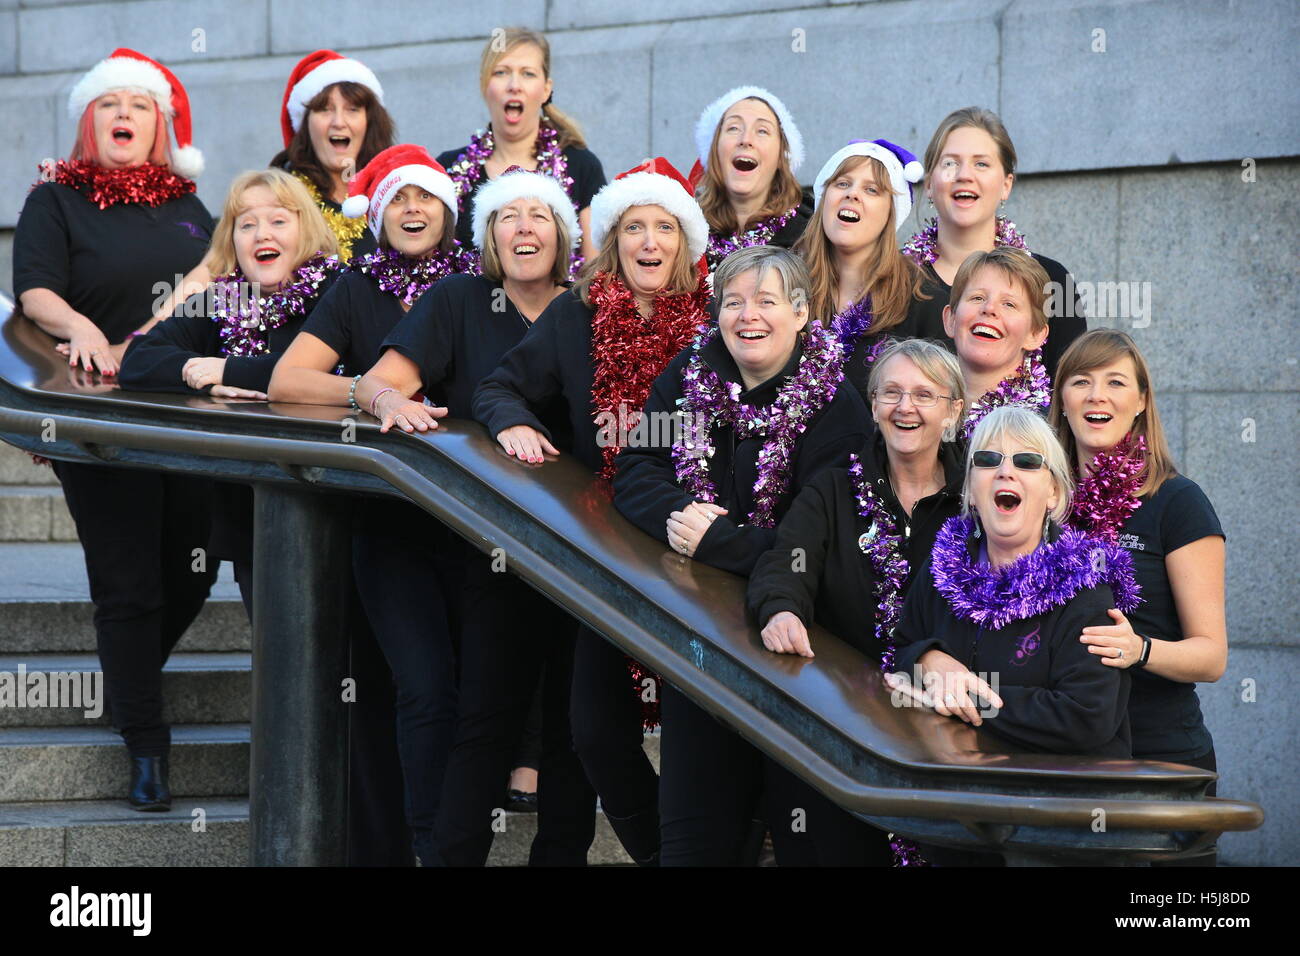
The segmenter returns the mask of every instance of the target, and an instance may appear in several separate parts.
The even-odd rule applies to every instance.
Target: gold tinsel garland
[[[339,258],[345,262],[352,258],[352,243],[363,235],[367,227],[365,217],[354,219],[347,217],[324,200],[315,184],[306,176],[294,170],[293,175],[304,184],[309,194],[320,210],[339,243]]]

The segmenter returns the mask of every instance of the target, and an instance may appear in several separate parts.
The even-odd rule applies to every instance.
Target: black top
[[[473,419],[473,396],[480,381],[501,364],[502,358],[522,340],[531,326],[505,293],[502,284],[481,276],[458,275],[447,276],[424,294],[384,340],[382,349],[393,349],[418,365],[423,386],[430,399],[449,408],[450,417]],[[557,396],[538,413],[558,447],[572,446],[572,437],[563,399]]]
[[[71,186],[43,182],[28,195],[17,225],[13,250],[13,275],[15,296],[36,288],[49,289],[96,324],[111,344],[119,343],[148,321],[179,279],[201,262],[213,230],[213,218],[193,193],[154,207],[138,204],[116,204],[102,210]]]
[[[302,325],[300,331],[312,334],[339,354],[346,377],[365,373],[378,361],[385,338],[405,316],[398,297],[381,289],[374,278],[355,271],[348,271],[341,276],[319,300]]]
[[[935,585],[929,560],[912,583],[895,636],[897,648],[895,667],[915,680],[914,668],[922,653],[939,648],[988,681],[1005,705],[995,716],[986,717],[983,727],[1031,752],[1090,755],[1129,758],[1131,745],[1127,708],[1130,688],[1129,671],[1107,666],[1078,640],[1084,627],[1111,625],[1107,610],[1115,606],[1112,590],[1107,584],[1079,591],[1070,601],[1041,615],[1011,623],[995,631],[956,617]],[[971,558],[979,556],[975,538],[969,539]],[[1053,526],[1052,539],[1059,533]]]
[[[1087,322],[1077,292],[1073,299],[1073,306],[1065,308],[1066,314],[1058,316],[1049,315],[1049,334],[1043,346],[1043,359],[1047,372],[1054,380],[1059,359],[1073,341],[1087,331]],[[950,304],[951,286],[944,282],[935,272],[932,265],[922,267],[927,281],[926,291],[936,293],[923,305],[931,314],[925,320],[930,324],[937,323],[942,330],[942,313],[944,306]],[[1059,262],[1034,252],[1033,257],[1045,270],[1051,282],[1056,283],[1062,289],[1074,289],[1074,284],[1066,268]]]
[[[601,163],[594,153],[585,148],[571,145],[561,150],[567,161],[566,175],[574,181],[569,194],[578,213],[589,207],[593,196],[607,183]],[[476,182],[457,220],[456,236],[467,249],[472,247],[473,198],[488,179],[485,175]],[[448,170],[469,149],[468,145],[444,152],[437,156],[437,162]]]
[[[762,556],[750,577],[747,602],[760,627],[782,610],[792,612],[806,625],[814,621],[873,658],[883,650],[874,637],[877,578],[859,543],[872,524],[860,516],[855,487],[845,466],[822,472],[800,493],[781,522],[773,549]],[[905,514],[888,480],[886,449],[883,437],[877,432],[859,452],[864,478],[892,515],[900,540],[900,553],[910,566],[906,587],[928,558],[938,531],[945,521],[959,513],[964,460],[959,445],[942,443],[938,452],[946,476],[943,489],[918,501],[910,515]],[[799,549],[803,559],[795,571],[795,549]]]
[[[1170,552],[1208,536],[1226,537],[1212,505],[1198,484],[1179,474],[1166,481],[1126,522],[1117,541],[1132,554],[1137,584],[1141,587],[1141,605],[1127,616],[1135,633],[1157,640],[1178,641],[1184,638],[1165,562]],[[1176,682],[1143,669],[1131,670],[1133,684],[1129,707],[1135,756],[1176,761],[1202,756],[1213,747],[1212,737],[1206,728],[1193,683]]]
[[[936,313],[932,307],[933,298],[928,300],[913,296],[910,301],[907,313],[902,322],[880,333],[862,335],[858,338],[846,360],[845,377],[855,386],[865,403],[869,406],[868,380],[874,363],[867,360],[872,350],[882,339],[906,339],[917,338],[933,340],[955,354],[955,343],[945,333],[942,322],[941,309]],[[922,293],[933,295],[946,295],[931,287],[929,282],[923,282]]]
[[[766,244],[789,250],[802,235],[814,212],[813,196],[811,187],[805,187],[802,191],[800,203],[796,208],[795,215],[770,238]],[[709,236],[710,240],[717,238],[730,239],[734,233],[729,234],[710,229]],[[707,263],[710,272],[714,271],[721,262],[710,255]]]
[[[123,389],[204,394],[208,389],[196,391],[185,384],[181,371],[186,361],[198,356],[219,357],[223,355],[218,323],[206,315],[207,290],[193,295],[177,308],[173,317],[156,325],[143,337],[135,339],[127,349],[119,374],[119,383]],[[223,385],[264,392],[268,388],[275,364],[297,334],[306,316],[293,316],[280,327],[267,331],[268,353],[254,356],[227,356],[222,379]],[[328,273],[315,300],[320,301],[338,279],[339,272]],[[313,304],[310,300],[307,304],[308,315]]]
[[[583,304],[575,291],[568,291],[551,302],[516,346],[504,355],[499,366],[479,383],[472,400],[473,416],[485,425],[494,437],[507,428],[524,423],[544,433],[555,447],[572,455],[595,472],[603,467],[601,447],[597,443],[598,428],[591,407],[594,372],[591,357],[591,346],[593,309]],[[559,397],[567,402],[571,435],[567,442],[544,424],[538,413]]]
[[[667,541],[666,524],[671,512],[681,510],[695,499],[677,483],[670,444],[662,440],[672,433],[655,425],[676,413],[682,394],[682,373],[693,352],[689,349],[678,355],[655,381],[644,408],[647,434],[655,439],[649,447],[625,447],[619,454],[613,485],[615,507],[633,523],[660,541]],[[759,558],[773,546],[777,530],[745,524],[754,504],[753,486],[758,476],[757,458],[766,440],[761,435],[738,440],[731,425],[717,425],[710,436],[716,451],[709,460],[709,473],[717,492],[716,503],[729,511],[712,522],[699,544],[694,558],[709,565],[743,575],[750,574]],[[825,470],[843,461],[850,452],[861,447],[866,437],[867,412],[855,390],[841,386],[827,405],[818,412],[799,439],[790,467],[789,486],[774,512],[778,524],[801,488]],[[740,395],[743,404],[762,406],[772,404],[785,380],[797,372],[803,349],[800,344],[780,373]],[[715,335],[700,352],[702,360],[726,382],[742,382],[741,374],[720,336]]]

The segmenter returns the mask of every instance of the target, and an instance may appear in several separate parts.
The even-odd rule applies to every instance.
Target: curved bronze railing
[[[322,710],[306,695],[285,699],[285,683],[304,685],[323,697],[338,696],[338,649],[321,635],[332,627],[328,582],[342,573],[327,532],[334,493],[402,496],[437,517],[484,552],[499,548],[507,568],[658,673],[732,728],[839,804],[878,826],[938,844],[1000,850],[1012,861],[1123,862],[1196,854],[1224,831],[1254,829],[1263,819],[1255,804],[1204,795],[1215,773],[1167,763],[1018,753],[993,735],[918,709],[894,706],[876,670],[863,655],[829,633],[812,629],[818,657],[810,660],[766,653],[744,608],[742,579],[682,558],[623,520],[587,470],[567,457],[533,468],[506,457],[476,423],[449,421],[429,435],[380,434],[372,418],[338,409],[126,392],[66,366],[53,350],[54,341],[18,314],[5,320],[0,358],[0,438],[47,457],[208,475],[253,483],[258,492],[258,579],[254,633],[253,862],[337,862],[337,833],[321,830],[342,799],[337,787],[310,800],[277,798],[278,790],[301,788],[304,775],[331,786],[340,746],[338,714]],[[292,553],[299,572],[292,587],[262,571],[274,549],[296,540],[317,542]],[[306,755],[284,744],[288,741],[313,741]],[[304,667],[321,670],[305,681]]]

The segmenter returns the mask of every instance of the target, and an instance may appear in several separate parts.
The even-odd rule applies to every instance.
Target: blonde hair
[[[900,252],[896,237],[895,209],[891,198],[886,223],[875,243],[867,268],[865,287],[871,290],[873,316],[869,334],[885,332],[899,325],[906,319],[911,300],[931,297],[921,292],[922,273],[913,261]],[[840,276],[835,257],[835,250],[822,225],[827,184],[868,161],[877,187],[893,195],[888,173],[882,163],[874,157],[851,156],[846,158],[822,185],[822,194],[810,222],[793,249],[806,261],[811,278],[810,299],[813,317],[824,326],[837,311],[837,298]]]
[[[1176,469],[1157,409],[1148,366],[1133,339],[1121,330],[1097,329],[1086,333],[1074,341],[1059,360],[1053,386],[1053,394],[1048,419],[1073,468],[1077,460],[1077,444],[1063,407],[1062,393],[1071,377],[1112,365],[1125,355],[1132,360],[1136,373],[1138,390],[1145,403],[1145,410],[1138,415],[1130,429],[1130,434],[1143,436],[1146,444],[1146,458],[1138,497],[1145,498],[1155,493],[1164,482],[1176,474]]]
[[[625,210],[620,216],[618,222],[606,232],[596,256],[586,262],[578,279],[573,288],[584,304],[590,307],[590,287],[597,274],[606,273],[615,276],[621,281],[626,281],[618,253],[618,239]],[[669,277],[664,287],[659,290],[658,295],[681,294],[695,291],[700,284],[695,262],[691,256],[685,231],[678,220],[679,234],[679,245]]]
[[[988,109],[972,106],[953,111],[939,123],[926,149],[923,162],[925,171],[924,186],[929,187],[947,139],[951,133],[960,128],[972,128],[984,131],[992,138],[997,148],[1004,173],[1014,175],[1017,162],[1016,151],[1009,135],[998,114]],[[917,202],[916,207],[919,222],[921,204]]]
[[[1033,410],[1020,406],[1001,406],[988,413],[978,424],[968,446],[966,462],[966,472],[962,492],[962,514],[970,515],[970,484],[974,452],[984,450],[1004,439],[1011,444],[1023,446],[1041,454],[1058,493],[1058,504],[1049,513],[1050,518],[1060,525],[1069,514],[1074,486],[1071,468],[1064,450],[1047,422]]]
[[[549,42],[541,32],[521,27],[506,27],[493,34],[484,48],[481,59],[480,74],[480,92],[485,94],[494,68],[500,60],[517,47],[524,45],[533,45],[541,52],[543,74],[546,79],[551,79],[551,52]],[[586,142],[577,122],[548,101],[542,108],[542,119],[558,132],[557,147],[562,150],[569,146],[586,148]]]
[[[316,253],[338,254],[338,241],[315,203],[301,181],[280,169],[269,168],[262,170],[247,171],[234,178],[225,200],[222,215],[215,229],[210,247],[213,255],[210,267],[213,277],[232,273],[237,265],[233,236],[235,221],[246,207],[243,201],[244,194],[251,188],[265,187],[273,193],[278,204],[299,217],[298,248],[293,252],[295,268]]]
[[[487,220],[483,244],[481,251],[481,274],[493,282],[501,283],[506,279],[496,240],[494,229],[500,209],[492,211]],[[572,247],[572,238],[564,218],[551,209],[552,216],[556,227],[557,243],[554,261],[549,275],[554,284],[565,284],[568,279],[570,262],[569,251]]]
[[[764,204],[747,223],[739,223],[731,206],[723,176],[717,158],[717,145],[730,103],[724,110],[714,130],[703,176],[696,190],[696,197],[712,232],[727,235],[743,230],[749,223],[784,214],[802,202],[802,190],[790,167],[787,153],[789,146],[785,131],[777,117],[779,136],[778,163]],[[770,104],[758,97],[745,97],[762,103],[772,109]]]
[[[894,358],[905,358],[911,361],[924,376],[949,395],[947,399],[951,405],[957,403],[953,416],[942,435],[942,441],[953,442],[961,425],[964,406],[964,382],[959,363],[952,353],[935,342],[922,339],[905,339],[892,342],[875,358],[867,385],[867,392],[874,403],[874,397],[884,376],[883,369]]]
[[[977,271],[986,266],[997,267],[1009,279],[1020,284],[1026,293],[1031,313],[1031,330],[1037,334],[1048,327],[1046,308],[1049,292],[1049,278],[1045,270],[1029,253],[1010,247],[1000,246],[990,251],[978,251],[968,256],[958,269],[951,286],[950,303],[955,311],[968,285]]]

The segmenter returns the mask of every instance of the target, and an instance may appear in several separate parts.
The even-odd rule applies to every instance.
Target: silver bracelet
[[[357,411],[363,410],[356,401],[355,396],[357,387],[362,375],[358,373],[352,380],[348,395],[348,400],[350,408]]]

